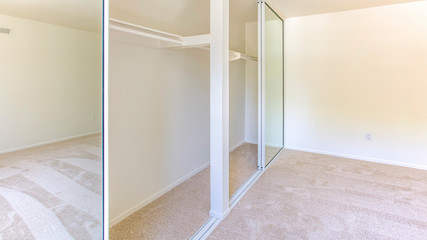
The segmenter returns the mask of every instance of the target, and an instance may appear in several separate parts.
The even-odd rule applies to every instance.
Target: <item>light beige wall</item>
[[[240,146],[245,139],[245,118],[244,114],[245,104],[245,92],[244,88],[245,80],[245,75],[244,62],[241,60],[231,61],[229,65],[229,147],[231,151]],[[244,52],[245,40],[245,32],[243,19],[239,18],[236,13],[239,10],[234,1],[230,1],[230,7],[229,12],[230,16],[229,23],[229,48],[234,51]]]
[[[246,75],[245,86],[245,140],[246,142],[255,144],[258,143],[258,70],[258,62],[246,60],[245,63],[245,71]]]
[[[229,136],[229,142],[230,150],[233,150],[241,144],[248,140],[247,133],[248,135],[247,125],[250,129],[253,124],[254,120],[250,118],[250,114],[247,110],[253,110],[253,105],[252,100],[246,96],[248,92],[246,84],[251,84],[250,80],[254,77],[257,77],[257,65],[248,65],[246,60],[237,60],[230,63],[230,68],[229,79],[230,83],[229,96],[230,97],[229,126],[230,131]],[[257,17],[257,6],[256,2],[248,2],[243,4],[238,0],[231,0],[230,5],[230,50],[237,51],[254,56],[253,51],[254,44],[257,48],[257,27],[256,23],[252,23],[252,19]],[[248,69],[248,67],[255,67],[255,69]],[[246,26],[251,24],[252,28]]]
[[[210,93],[209,82],[209,53],[201,50],[181,49],[172,50],[151,48],[129,43],[126,37],[119,41],[113,40],[114,36],[110,38],[109,95],[109,146],[109,178],[110,224],[113,225],[147,204],[208,165],[210,149],[209,140],[209,116],[210,110],[209,97]]]
[[[421,1],[412,3],[296,18],[286,19],[286,37],[285,41],[286,53],[286,147],[354,157],[367,160],[387,162],[416,167],[427,168],[427,1]],[[372,141],[365,140],[365,133],[372,133]]]
[[[245,63],[245,104],[245,141],[254,144],[258,143],[258,62],[246,60]],[[258,22],[251,22],[245,24],[245,41],[246,45],[245,47],[246,53],[250,56],[258,57]]]
[[[245,61],[241,60],[237,60],[230,63],[229,68],[229,143],[230,151],[234,150],[235,148],[244,143],[245,139],[245,74]]]
[[[0,27],[12,29],[12,35],[0,34],[0,153],[14,150],[47,142],[100,131],[102,117],[101,113],[102,73],[102,36],[98,34],[4,15],[0,15]],[[92,114],[95,121],[90,120]]]
[[[265,146],[279,147],[279,148],[283,147],[283,107],[284,109],[283,100],[283,96],[284,92],[283,88],[284,84],[283,57],[283,23],[273,12],[266,9],[265,38],[265,116]]]
[[[256,21],[257,17],[257,5],[256,1],[252,1],[242,2],[242,0],[230,0],[229,2],[230,6],[229,11],[229,46],[231,50],[240,52],[245,53],[246,44],[246,25],[247,23]]]

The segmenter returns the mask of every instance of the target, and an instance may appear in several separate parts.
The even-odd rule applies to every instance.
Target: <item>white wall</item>
[[[201,50],[181,49],[176,50],[151,48],[133,44],[128,44],[125,36],[115,40],[114,36],[115,32],[110,32],[110,48],[109,85],[110,89],[109,98],[110,111],[109,119],[110,123],[109,136],[110,141],[109,158],[110,224],[113,225],[167,191],[178,183],[205,167],[209,165],[209,112],[209,54]]]
[[[427,168],[427,23],[427,1],[421,1],[412,3],[287,19],[285,44],[286,48],[286,147],[347,156],[375,161],[391,162],[402,165]],[[365,140],[365,133],[372,133],[372,141]]]
[[[4,15],[0,15],[0,27],[12,29],[12,35],[0,34],[0,149],[0,153],[56,140],[101,131],[102,55],[102,38],[100,34],[93,33]],[[93,122],[91,118],[91,113],[95,117]]]
[[[258,141],[258,63],[254,61],[245,61],[245,71],[246,75],[245,86],[245,104],[246,102],[245,109],[245,142],[256,144]]]
[[[229,143],[230,151],[234,150],[237,147],[244,143],[245,139],[245,61],[241,60],[231,61],[229,68]]]
[[[245,106],[245,92],[244,88],[245,80],[245,76],[244,61],[240,60],[230,62],[229,67],[229,148],[230,152],[240,146],[245,141],[245,118],[244,114]],[[245,31],[243,19],[240,19],[235,13],[239,10],[235,4],[230,3],[229,36],[229,48],[234,51],[243,52],[245,43]]]
[[[284,107],[283,102],[284,87],[283,54],[283,22],[271,11],[267,7],[266,12],[265,35],[265,145],[274,147],[283,148],[283,110]]]
[[[248,94],[251,98],[251,91],[248,92],[246,84],[251,84],[250,80],[257,77],[257,65],[246,65],[248,61],[242,60],[237,60],[230,63],[229,74],[230,89],[229,90],[230,103],[229,116],[230,120],[229,123],[229,143],[230,151],[232,151],[247,140],[247,130],[250,129],[254,121],[251,114],[247,110],[252,110],[252,100],[245,95]],[[257,6],[256,2],[252,2],[241,5],[236,1],[230,1],[230,49],[236,51],[254,56],[253,51],[253,47],[257,48],[257,27],[256,23],[252,23],[252,28],[248,28],[248,19],[256,18],[257,14]],[[242,15],[242,8],[248,9]],[[248,69],[248,66],[250,67],[254,66],[255,73],[252,69]],[[251,142],[257,142],[256,138]],[[254,43],[255,46],[250,45]],[[255,122],[257,118],[255,115]]]
[[[245,141],[249,143],[254,143],[255,145],[258,141],[258,62],[246,60],[245,63],[245,74],[246,78],[245,83],[245,103],[246,101],[245,110]],[[245,48],[246,52],[249,56],[258,57],[258,23],[256,22],[245,23]]]

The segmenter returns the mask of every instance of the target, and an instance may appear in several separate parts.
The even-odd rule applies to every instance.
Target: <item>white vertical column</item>
[[[210,27],[211,37],[210,60],[210,167],[211,189],[211,205],[210,216],[223,220],[230,212],[229,203],[229,64],[228,60],[229,44],[229,0],[210,0]]]
[[[258,0],[258,159],[259,163],[258,165],[259,169],[265,169],[266,164],[265,161],[265,0]]]
[[[103,191],[104,201],[103,208],[104,212],[103,219],[104,219],[103,224],[103,239],[109,239],[109,229],[110,225],[109,216],[109,119],[109,54],[109,1],[103,1],[103,130],[103,175]]]

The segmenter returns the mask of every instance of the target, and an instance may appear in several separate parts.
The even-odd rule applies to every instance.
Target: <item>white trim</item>
[[[260,56],[260,60],[258,61],[259,65],[259,80],[258,78],[259,86],[258,92],[259,100],[259,111],[258,122],[259,126],[258,133],[258,138],[259,146],[258,144],[259,164],[259,169],[265,169],[267,164],[265,158],[265,138],[266,140],[265,133],[265,82],[266,74],[265,76],[266,66],[265,61],[266,57],[265,52],[266,47],[265,42],[265,2],[260,0],[258,6],[259,11],[258,16],[259,27],[258,32],[259,43],[258,48],[258,55]]]
[[[235,150],[244,144],[245,144],[245,140],[244,140],[240,142],[235,145],[229,149],[229,152],[231,152]]]
[[[108,119],[109,113],[109,35],[109,1],[103,1],[103,239],[109,239],[109,117]]]
[[[73,139],[76,138],[83,137],[87,136],[101,133],[101,131],[95,131],[93,132],[92,132],[76,135],[62,138],[46,141],[34,144],[27,145],[10,149],[0,151],[0,154],[3,154],[18,151],[41,146],[54,143],[60,142]]]
[[[209,162],[206,162],[194,170],[187,174],[181,178],[175,181],[169,185],[165,187],[151,196],[136,204],[116,217],[110,220],[110,227],[111,227],[120,222],[132,214],[149,204],[177,186],[195,175],[204,169],[209,166]]]
[[[214,217],[221,218],[225,217],[229,212],[229,0],[210,0],[210,30],[211,36],[210,59],[210,205],[210,215]]]
[[[219,220],[220,221],[224,220],[230,213],[231,209],[229,208],[228,208],[224,211],[226,212],[219,212],[211,210],[210,209],[209,214],[210,216],[215,218]]]
[[[221,221],[218,219],[214,217],[210,217],[206,223],[189,239],[192,240],[204,240],[208,238],[208,237],[219,224]]]
[[[416,169],[427,170],[427,165],[421,165],[415,164],[396,161],[382,159],[369,157],[365,156],[359,156],[355,155],[338,153],[334,152],[318,150],[314,149],[302,148],[291,146],[285,146],[286,149],[300,151],[319,154],[347,158],[355,160],[384,164],[412,168]]]

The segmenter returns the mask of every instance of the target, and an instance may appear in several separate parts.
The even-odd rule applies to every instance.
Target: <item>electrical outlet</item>
[[[90,115],[90,119],[91,121],[95,121],[95,116],[92,112]]]
[[[372,134],[370,133],[366,133],[365,136],[365,140],[367,141],[371,141],[372,139]]]

